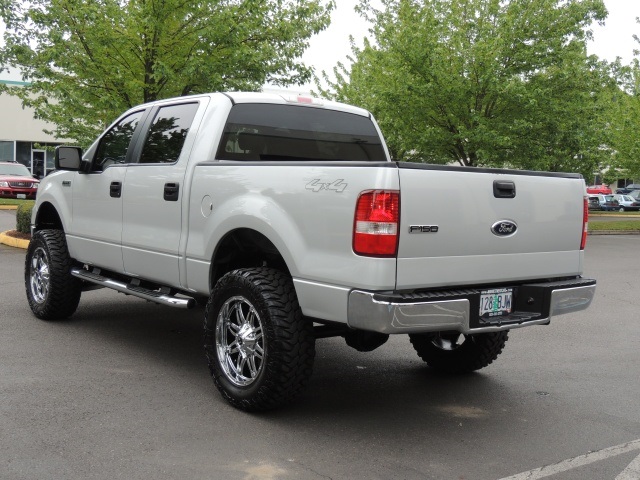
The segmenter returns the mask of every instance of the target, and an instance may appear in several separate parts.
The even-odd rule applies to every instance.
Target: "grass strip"
[[[0,205],[10,205],[17,206],[21,205],[26,202],[30,201],[34,201],[33,200],[15,199],[4,198],[0,198]]]
[[[640,220],[636,220],[630,219],[632,220],[608,221],[598,221],[590,220],[588,226],[588,231],[603,231],[607,230],[612,231],[640,231]]]

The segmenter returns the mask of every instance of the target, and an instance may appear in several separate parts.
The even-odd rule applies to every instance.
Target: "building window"
[[[14,161],[14,141],[0,141],[0,161]]]
[[[16,160],[26,166],[31,170],[31,142],[22,142],[18,141],[16,144]]]
[[[53,170],[55,167],[55,151],[51,150],[47,150],[46,153],[46,167],[47,171]]]

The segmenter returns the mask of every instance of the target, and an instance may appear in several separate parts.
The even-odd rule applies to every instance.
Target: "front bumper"
[[[2,188],[0,191],[0,198],[10,198],[14,199],[19,198],[32,199],[36,199],[37,189],[30,189],[8,188]]]
[[[519,285],[504,285],[513,289],[513,309],[509,315],[484,319],[479,317],[480,293],[482,288],[468,288],[456,290],[434,291],[412,293],[353,291],[349,293],[348,312],[348,325],[353,328],[389,334],[410,333],[422,333],[444,331],[458,331],[465,334],[492,332],[540,324],[548,324],[553,316],[575,312],[588,308],[595,294],[596,280],[579,277],[560,281],[527,283]]]

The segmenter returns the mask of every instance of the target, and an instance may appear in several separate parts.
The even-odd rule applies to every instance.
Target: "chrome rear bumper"
[[[477,288],[404,294],[393,292],[373,292],[354,290],[349,293],[348,314],[348,325],[353,328],[389,334],[410,333],[422,333],[442,331],[458,331],[462,333],[475,333],[492,332],[549,323],[551,317],[587,309],[595,295],[596,281],[592,279],[578,278],[553,282],[539,282],[513,286],[514,308],[509,315],[484,320],[479,317],[479,301],[481,288]]]

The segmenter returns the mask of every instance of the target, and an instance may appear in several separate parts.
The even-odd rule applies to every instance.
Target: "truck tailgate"
[[[502,170],[447,167],[400,163],[401,214],[397,274],[397,289],[408,289],[422,287],[502,283],[514,280],[549,278],[581,274],[583,254],[580,248],[583,226],[583,200],[585,189],[583,179],[577,174],[555,174]],[[516,195],[509,199],[510,191],[512,185]]]

